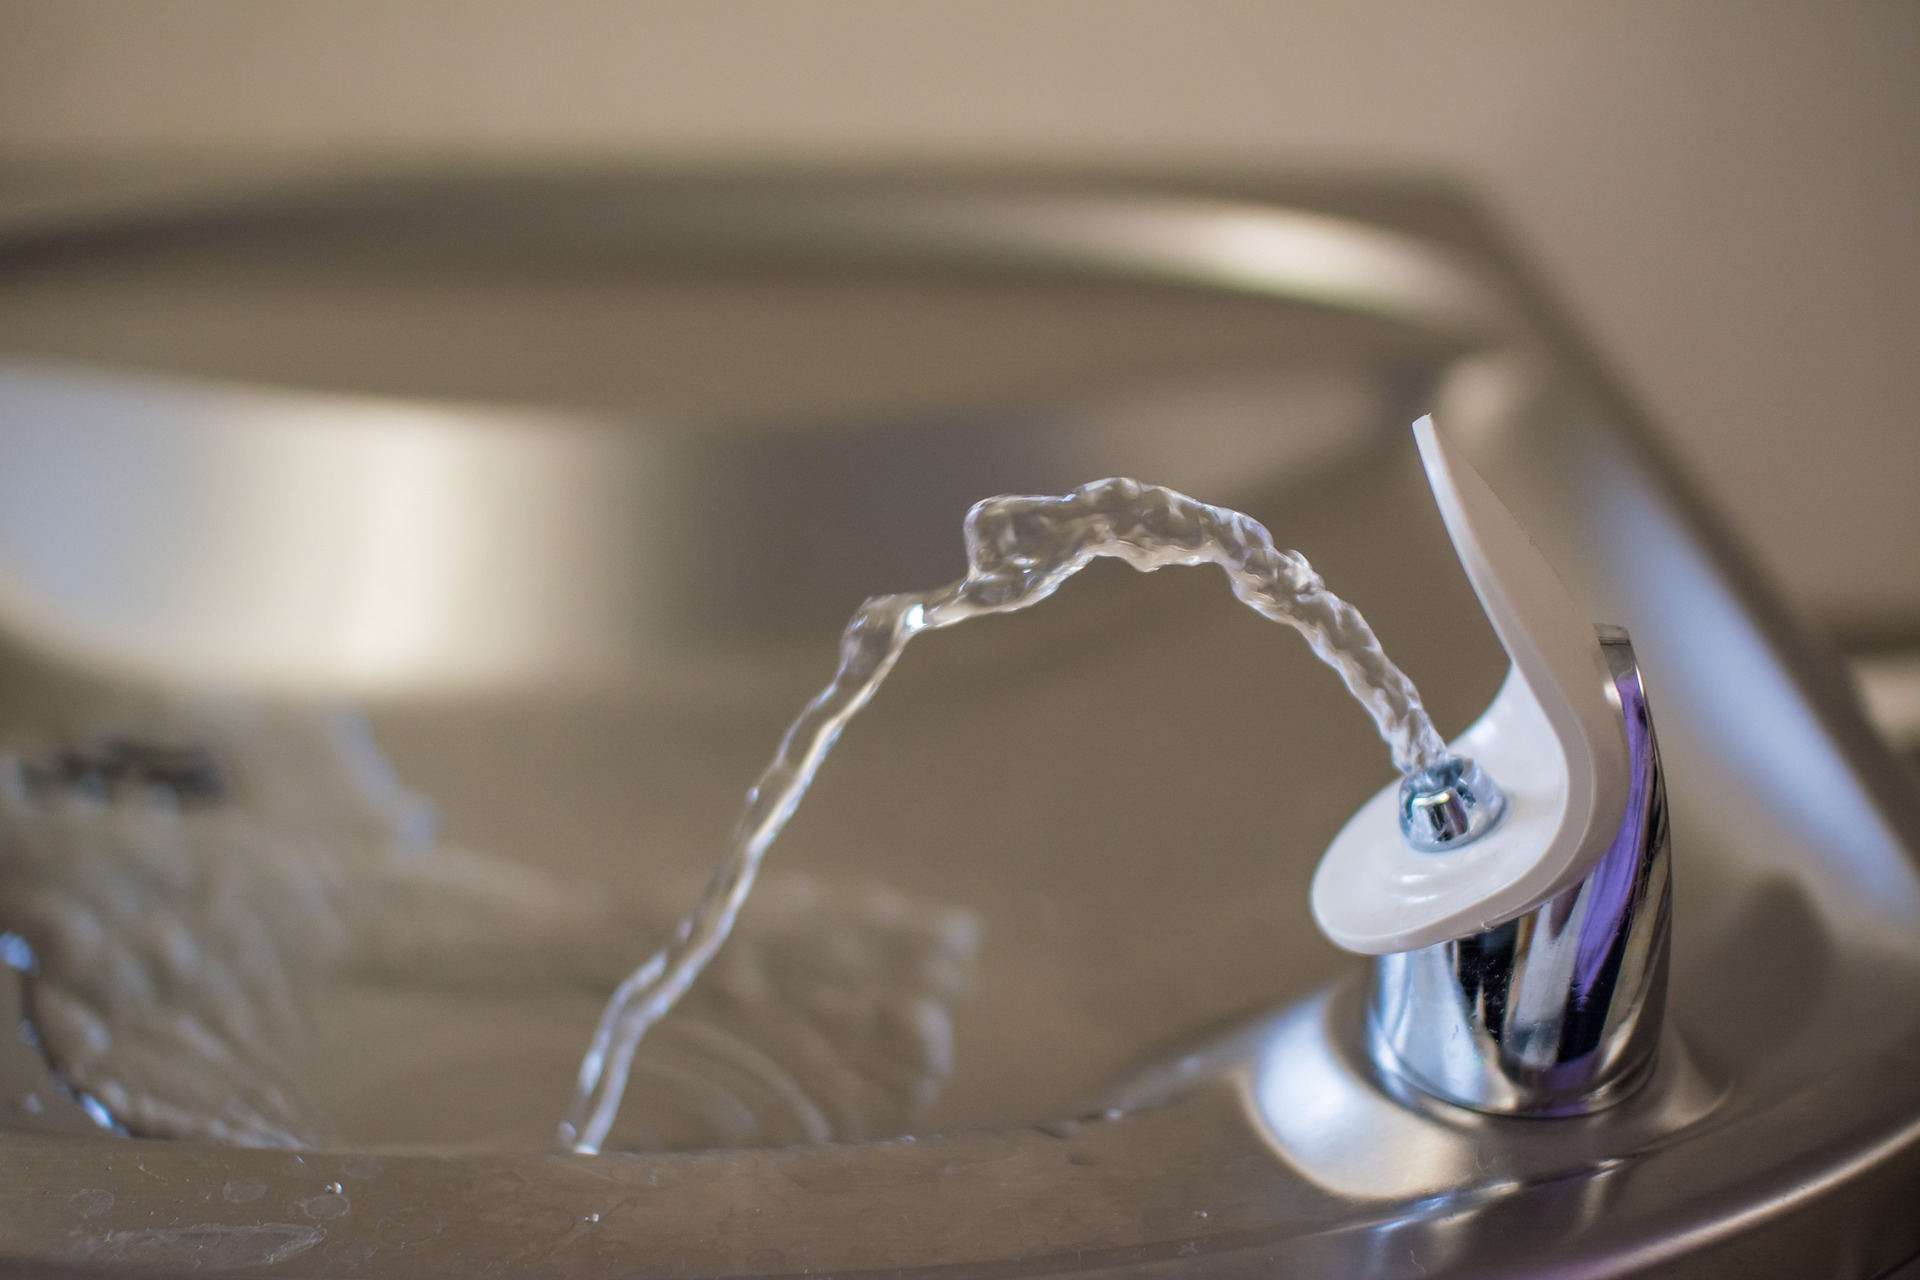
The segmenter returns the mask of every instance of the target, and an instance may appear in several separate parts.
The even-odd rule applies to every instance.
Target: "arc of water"
[[[1166,488],[1115,478],[1090,483],[1062,497],[1000,496],[977,503],[965,519],[968,574],[959,581],[931,592],[874,597],[860,606],[843,634],[837,673],[787,730],[770,765],[754,785],[717,873],[667,945],[625,980],[610,998],[580,1067],[575,1096],[557,1137],[562,1146],[580,1152],[598,1152],[616,1118],[638,1043],[687,990],[729,935],[768,847],[777,838],[848,722],[868,703],[914,635],[986,614],[1013,612],[1037,604],[1097,557],[1117,557],[1143,573],[1174,565],[1216,564],[1225,571],[1235,596],[1257,612],[1298,629],[1371,715],[1403,774],[1441,765],[1449,756],[1411,681],[1389,660],[1360,612],[1330,592],[1302,555],[1277,549],[1265,527],[1242,513],[1205,504]]]

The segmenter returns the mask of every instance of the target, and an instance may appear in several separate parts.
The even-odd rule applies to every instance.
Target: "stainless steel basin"
[[[531,175],[389,185],[25,233],[0,244],[0,732],[13,752],[72,747],[115,716],[184,716],[247,768],[207,705],[362,705],[401,780],[439,807],[445,841],[645,902],[631,942],[560,978],[389,983],[382,1006],[337,1001],[309,1051],[333,1121],[320,1148],[293,1152],[105,1135],[83,1116],[24,1041],[0,1054],[13,1107],[0,1145],[0,1258],[15,1271],[421,1275],[1124,1274],[1882,1276],[1920,1250],[1920,810],[1911,776],[1864,727],[1840,668],[1788,618],[1471,205],[1433,188]],[[603,992],[695,891],[780,727],[830,671],[837,626],[863,595],[937,585],[960,569],[959,519],[974,498],[1129,473],[1252,511],[1362,608],[1450,734],[1487,703],[1505,668],[1426,497],[1405,423],[1436,405],[1596,618],[1630,627],[1659,724],[1671,798],[1675,907],[1668,1070],[1687,1077],[1632,1117],[1460,1122],[1436,1166],[1307,1081],[1275,1101],[1222,1044],[1264,1043],[1305,1017],[1348,1018],[1357,961],[1322,941],[1307,912],[1307,880],[1326,841],[1390,770],[1365,718],[1297,640],[1239,610],[1214,576],[1091,571],[1041,610],[924,640],[844,742],[770,865],[797,884],[901,895],[978,929],[963,991],[950,998],[951,1065],[912,1113],[811,1142],[749,1123],[722,1148],[569,1157],[543,1149]],[[1332,1178],[1269,1139],[1261,1108],[1289,1106],[1362,1173]],[[655,1145],[701,1145],[669,1124]]]

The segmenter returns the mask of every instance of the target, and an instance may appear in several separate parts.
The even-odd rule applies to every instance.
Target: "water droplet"
[[[68,1210],[82,1219],[90,1219],[108,1211],[114,1206],[115,1198],[111,1192],[99,1189],[82,1189],[72,1194],[67,1201]]]
[[[350,1202],[347,1197],[336,1192],[331,1191],[300,1202],[300,1206],[307,1215],[316,1219],[329,1220],[346,1216],[350,1211]]]
[[[115,1133],[124,1132],[119,1123],[105,1105],[91,1094],[80,1094],[77,1100],[83,1112],[99,1127]]]
[[[601,1214],[598,1212],[590,1212],[584,1216],[584,1220],[590,1223],[598,1223],[601,1219]]]
[[[233,1204],[248,1204],[260,1199],[268,1192],[265,1183],[248,1180],[229,1181],[224,1184],[222,1192],[224,1199]]]
[[[325,1190],[330,1193],[337,1194],[342,1193],[344,1189],[342,1183],[338,1181],[334,1181],[327,1184]]]

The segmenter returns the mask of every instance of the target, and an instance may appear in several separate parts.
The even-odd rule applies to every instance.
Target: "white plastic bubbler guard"
[[[1623,712],[1595,632],[1534,542],[1473,468],[1444,441],[1429,415],[1412,426],[1432,491],[1460,561],[1513,667],[1486,712],[1450,746],[1455,753],[1475,760],[1506,794],[1506,814],[1495,827],[1470,842],[1443,852],[1416,851],[1399,828],[1399,779],[1375,794],[1334,838],[1315,875],[1310,898],[1317,924],[1336,945],[1365,955],[1408,951],[1473,934],[1520,916],[1583,878],[1610,845],[1626,811],[1630,769]]]

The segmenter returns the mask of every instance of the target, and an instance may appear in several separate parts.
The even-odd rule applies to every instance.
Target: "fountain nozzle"
[[[1506,812],[1506,797],[1498,785],[1473,759],[1452,755],[1439,764],[1405,777],[1399,789],[1399,820],[1402,833],[1412,847],[1425,853],[1448,853],[1474,841],[1494,828]]]

